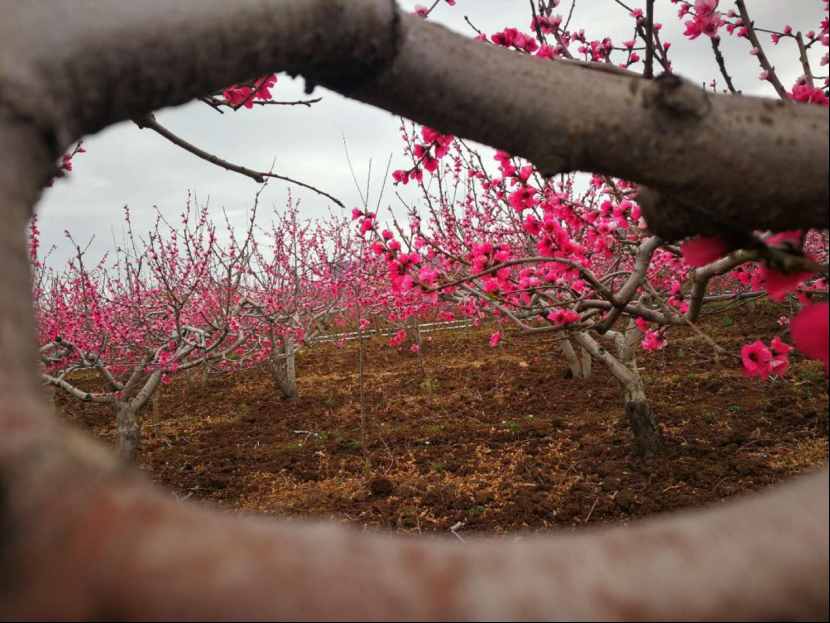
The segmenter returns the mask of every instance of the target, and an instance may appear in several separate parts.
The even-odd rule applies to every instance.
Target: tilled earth
[[[507,334],[498,348],[488,347],[489,327],[425,335],[423,366],[415,354],[390,348],[382,337],[366,340],[365,451],[358,377],[358,342],[315,344],[298,355],[299,399],[282,401],[265,368],[225,375],[179,377],[162,391],[144,416],[144,441],[139,462],[148,477],[169,488],[177,497],[209,501],[222,507],[285,516],[325,518],[412,533],[442,531],[498,533],[615,522],[680,508],[715,503],[735,494],[763,488],[793,474],[819,468],[828,458],[828,398],[822,365],[793,355],[790,376],[766,383],[743,377],[737,357],[715,357],[711,347],[689,329],[672,330],[665,350],[639,355],[647,390],[665,438],[666,451],[652,458],[637,457],[623,415],[621,389],[603,366],[595,362],[591,380],[566,379],[566,366],[553,339]],[[703,329],[734,354],[749,340],[770,338],[780,330],[775,321],[781,309],[745,306],[705,322]],[[58,410],[107,441],[115,442],[114,418],[108,408],[57,395]]]

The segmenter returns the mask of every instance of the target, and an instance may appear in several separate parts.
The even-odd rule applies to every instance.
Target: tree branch
[[[268,178],[281,180],[307,189],[327,198],[341,207],[345,207],[341,201],[328,193],[319,189],[312,185],[284,176],[267,171],[257,171],[238,165],[234,164],[201,149],[179,137],[157,121],[154,114],[149,113],[133,120],[140,129],[151,129],[174,144],[204,160],[230,171],[246,176],[261,184]]]
[[[750,230],[828,227],[828,116],[819,107],[711,94],[674,76],[662,76],[651,82],[629,74],[587,71],[581,64],[532,58],[473,41],[418,17],[398,13],[388,0],[286,0],[280,3],[180,0],[173,11],[165,2],[120,3],[113,0],[96,3],[94,11],[81,9],[72,1],[11,5],[1,31],[4,48],[19,60],[12,75],[15,88],[3,89],[12,110],[24,110],[65,147],[78,137],[124,119],[137,117],[165,105],[179,104],[234,83],[241,70],[255,76],[279,70],[304,74],[310,89],[317,83],[431,126],[530,158],[546,174],[580,169],[636,181],[656,190],[654,207],[646,216],[653,231],[668,240],[681,236],[718,233],[725,225]],[[489,77],[502,76],[502,89],[491,89]],[[40,32],[36,43],[19,33]],[[313,55],[300,41],[315,40]],[[711,218],[700,218],[700,205],[708,208]],[[340,26],[334,31],[328,26],[334,18]]]
[[[734,0],[740,14],[742,25],[747,31],[747,36],[753,48],[757,50],[757,57],[760,65],[767,75],[767,79],[781,98],[785,100],[789,98],[788,92],[781,83],[774,68],[769,61],[758,37],[753,23],[748,13],[744,0]]]

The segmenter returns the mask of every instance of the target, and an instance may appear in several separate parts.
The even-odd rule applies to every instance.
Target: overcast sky
[[[79,242],[95,237],[92,251],[94,258],[112,248],[113,237],[122,236],[122,205],[130,205],[135,231],[144,232],[152,224],[154,204],[171,218],[181,212],[188,189],[202,200],[208,198],[213,211],[223,207],[241,224],[259,186],[251,179],[219,169],[178,148],[149,130],[141,130],[131,123],[121,123],[85,140],[86,153],[75,158],[73,173],[47,190],[39,206],[43,249],[56,245],[50,264],[58,265],[72,252],[62,233],[68,229]],[[380,186],[380,174],[389,155],[393,154],[392,169],[406,167],[398,131],[399,119],[388,113],[347,99],[318,87],[314,94],[324,99],[310,108],[269,106],[220,115],[206,105],[198,102],[159,112],[158,120],[181,137],[232,162],[265,171],[276,161],[275,172],[311,183],[340,198],[350,209],[360,203],[344,156],[343,135],[347,139],[351,158],[359,179],[365,180],[369,159],[374,160],[375,193]],[[468,36],[475,35],[463,19],[466,14],[477,27],[490,34],[510,25],[529,32],[529,6],[527,0],[457,0],[455,8],[442,3],[429,18]],[[662,40],[672,42],[671,57],[677,72],[700,83],[719,76],[706,36],[691,42],[682,37],[683,24],[677,17],[677,6],[666,0],[656,2],[656,21],[663,22]],[[616,44],[632,37],[632,23],[625,10],[611,0],[577,0],[572,24],[585,30],[589,40],[609,35]],[[750,0],[747,4],[757,25],[778,28],[787,22],[797,30],[817,29],[823,14],[821,0]],[[748,42],[723,35],[723,49],[736,87],[747,93],[775,95],[770,86],[757,79],[760,69],[748,52]],[[766,36],[761,40],[787,88],[801,74],[792,40],[774,47]],[[303,82],[281,74],[273,92],[276,100],[303,99]],[[302,201],[304,215],[326,214],[331,204],[321,197],[294,187],[292,193]],[[288,185],[273,180],[262,196],[263,208],[284,206]],[[400,0],[403,9],[413,10],[418,1]],[[628,6],[645,6],[643,0],[629,0]],[[566,12],[571,2],[563,0],[560,10]],[[732,4],[722,0],[720,8],[727,9]],[[384,204],[393,203],[391,192]]]

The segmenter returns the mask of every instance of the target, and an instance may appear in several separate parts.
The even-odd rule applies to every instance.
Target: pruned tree
[[[344,292],[355,275],[347,267],[354,263],[355,254],[353,236],[346,218],[330,215],[327,219],[305,220],[300,219],[298,202],[290,198],[283,214],[275,213],[273,222],[263,231],[264,241],[254,241],[248,274],[241,293],[244,297],[244,314],[254,327],[253,348],[255,352],[254,362],[267,361],[275,388],[285,400],[297,397],[296,353],[323,332],[329,319],[341,311],[344,304]]]
[[[0,566],[3,582],[0,616],[87,618],[620,618],[824,618],[828,617],[828,473],[826,469],[757,496],[713,508],[590,533],[502,542],[457,544],[354,533],[343,528],[235,518],[177,502],[159,492],[86,437],[55,421],[44,404],[37,374],[25,225],[59,157],[75,141],[106,126],[279,70],[305,76],[310,91],[316,83],[431,126],[527,157],[547,173],[581,169],[631,180],[652,189],[645,213],[650,227],[664,239],[741,230],[828,228],[828,117],[825,109],[760,98],[710,94],[672,74],[654,80],[582,62],[543,62],[480,44],[400,11],[390,0],[199,1],[83,4],[56,0],[5,5],[0,30],[0,139],[0,202],[5,226],[0,233],[0,485]],[[711,206],[708,219],[699,218],[699,205]],[[499,90],[490,85],[494,74],[502,80]]]
[[[77,400],[110,405],[116,420],[121,458],[134,461],[140,447],[143,411],[161,386],[183,371],[210,365],[239,365],[238,351],[246,347],[252,332],[244,323],[244,309],[241,304],[240,283],[249,266],[253,218],[240,245],[236,240],[226,247],[217,243],[215,226],[208,220],[206,208],[194,209],[189,202],[181,217],[181,231],[157,217],[155,227],[143,240],[134,233],[126,207],[127,238],[125,244],[93,266],[86,266],[85,251],[67,233],[77,252],[63,272],[52,271],[37,255],[36,223],[32,223],[30,243],[34,272],[34,292],[42,381]]]

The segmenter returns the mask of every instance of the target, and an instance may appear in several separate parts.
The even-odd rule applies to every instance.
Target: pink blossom
[[[539,49],[536,54],[537,57],[542,58],[552,59],[556,58],[556,54],[554,48],[547,44],[543,44]]]
[[[491,348],[497,347],[501,341],[502,335],[500,331],[496,331],[492,333],[489,339],[489,344]]]
[[[723,23],[719,13],[716,10],[718,4],[718,0],[697,0],[695,3],[695,14],[692,20],[685,22],[686,29],[683,35],[691,39],[695,39],[703,33],[711,38],[717,37],[717,31]]]
[[[272,99],[272,95],[269,89],[277,83],[277,78],[276,74],[272,74],[263,78],[262,78],[257,81],[258,86],[255,95],[256,98],[262,100],[268,100]]]
[[[659,350],[665,347],[667,343],[665,337],[657,331],[651,330],[647,330],[644,335],[644,338],[641,342],[641,346],[644,350],[651,351]]]
[[[766,285],[766,289],[770,299],[780,302],[790,293],[798,287],[800,283],[810,277],[812,273],[806,272],[785,273],[780,271],[763,266],[761,272],[765,280]]]
[[[828,374],[828,303],[815,303],[807,306],[798,313],[792,320],[790,324],[790,333],[796,348],[809,358],[821,360],[825,367],[825,373]]]
[[[787,354],[792,350],[792,346],[785,343],[776,335],[771,342],[771,349],[777,354]]]
[[[409,180],[409,172],[402,170],[396,170],[391,173],[393,178],[396,183],[400,183],[406,185]]]
[[[785,375],[789,368],[789,353],[793,347],[783,342],[777,335],[771,342],[771,348],[773,355],[770,365],[771,371],[771,375],[781,377]]]
[[[761,340],[757,340],[754,342],[743,346],[741,350],[741,354],[745,375],[752,377],[756,376],[763,379],[768,378],[772,371],[770,363],[772,359],[772,353]]]
[[[805,80],[799,80],[794,86],[790,94],[791,98],[796,101],[804,103],[809,103],[824,106],[830,106],[830,101],[821,88],[811,86]]]
[[[405,329],[401,329],[396,332],[388,341],[389,346],[395,348],[403,344],[406,339],[407,335]]]
[[[695,267],[700,267],[710,263],[727,254],[730,249],[722,239],[715,237],[705,237],[701,236],[684,241],[680,246],[684,261],[690,266]]]
[[[578,321],[580,318],[580,314],[572,310],[566,309],[555,309],[548,313],[546,317],[549,321],[556,325],[561,326],[571,324]]]

